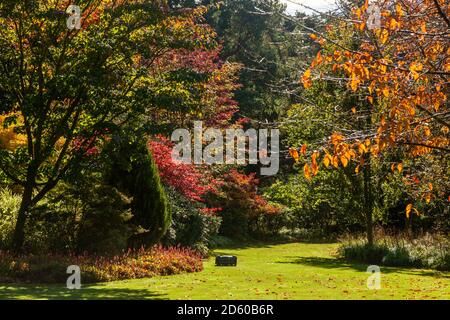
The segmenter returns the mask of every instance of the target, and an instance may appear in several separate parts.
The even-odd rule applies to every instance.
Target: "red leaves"
[[[154,159],[158,167],[162,181],[171,186],[188,198],[195,201],[203,202],[203,197],[207,192],[216,192],[219,185],[219,182],[212,177],[208,172],[201,171],[200,168],[192,164],[174,163],[171,156],[173,143],[163,136],[158,136],[154,139],[149,141],[149,147],[152,153]]]

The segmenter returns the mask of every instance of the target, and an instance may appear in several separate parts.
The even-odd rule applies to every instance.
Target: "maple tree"
[[[204,196],[209,192],[217,192],[217,188],[220,186],[220,182],[214,178],[210,172],[203,167],[198,167],[193,164],[179,163],[175,163],[171,156],[174,144],[169,140],[163,136],[159,135],[150,140],[148,144],[154,159],[158,167],[163,182],[173,187],[187,198],[193,201],[204,202]]]
[[[89,0],[77,2],[82,11],[81,29],[68,30],[66,20],[70,17],[65,12],[70,1],[34,1],[20,2],[7,0],[0,3],[0,24],[5,27],[0,30],[0,95],[3,101],[0,112],[3,117],[2,142],[6,136],[7,144],[3,142],[0,151],[0,168],[12,182],[22,187],[22,201],[18,215],[13,244],[16,251],[21,249],[24,237],[24,228],[30,209],[46,196],[69,173],[75,170],[82,159],[102,144],[100,137],[128,124],[141,122],[140,127],[150,124],[152,119],[142,117],[162,109],[181,107],[187,113],[199,106],[196,100],[197,95],[192,88],[200,79],[188,77],[186,68],[164,69],[156,60],[174,50],[185,50],[192,51],[203,48],[213,48],[216,44],[212,30],[204,25],[202,16],[208,8],[200,7],[190,10],[172,10],[165,1],[149,0],[123,1],[119,0]],[[11,143],[12,139],[24,138],[26,143]],[[13,124],[15,137],[4,135],[4,131],[11,132]]]

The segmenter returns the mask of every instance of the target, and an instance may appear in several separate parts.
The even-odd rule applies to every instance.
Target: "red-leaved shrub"
[[[86,255],[29,255],[15,256],[7,252],[0,252],[0,283],[24,282],[29,283],[65,283],[68,276],[66,272],[67,268],[72,265],[79,266],[81,270],[81,283],[107,282],[120,280],[146,278],[161,275],[170,275],[182,273],[197,272],[204,270],[201,257],[192,250],[178,247],[166,248],[157,246],[149,250],[127,251],[120,255],[112,257]]]

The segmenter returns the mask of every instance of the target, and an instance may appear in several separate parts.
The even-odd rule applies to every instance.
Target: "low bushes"
[[[20,196],[14,195],[9,189],[5,188],[0,188],[0,249],[7,248],[10,244],[12,237],[14,229],[21,200]]]
[[[176,246],[180,245],[184,247],[188,247],[205,256],[208,254],[211,239],[218,233],[221,222],[221,218],[213,214],[204,213],[205,206],[201,203],[192,201],[171,187],[167,187],[167,192],[172,212],[172,221],[168,231],[161,241],[165,246]]]
[[[445,271],[450,271],[450,239],[443,236],[432,236],[428,234],[415,239],[409,239],[404,236],[387,236],[379,237],[373,246],[369,246],[363,238],[346,238],[339,249],[339,255],[345,259],[355,261],[372,264],[401,267],[428,268]]]
[[[68,266],[77,264],[81,269],[81,279],[82,283],[106,282],[120,280],[145,278],[160,275],[170,275],[188,272],[197,272],[203,269],[201,257],[191,250],[178,247],[165,249],[159,245],[149,250],[129,251],[117,256],[111,257],[86,255],[29,255],[16,257],[6,252],[0,252],[0,283],[22,282],[45,283],[66,283],[67,276],[66,271]]]

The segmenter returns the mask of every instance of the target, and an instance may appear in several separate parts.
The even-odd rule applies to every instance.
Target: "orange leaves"
[[[332,159],[332,164],[335,168],[339,168],[339,158],[337,156],[333,156]]]
[[[363,143],[359,143],[358,146],[358,152],[362,155],[368,152],[368,150],[365,144]]]
[[[406,208],[406,214],[407,218],[410,218],[412,212],[414,211],[417,215],[418,216],[420,215],[419,211],[415,208],[414,208],[413,204],[408,204]]]
[[[312,85],[311,73],[311,69],[307,69],[303,75],[301,79],[301,81],[303,84],[305,89],[309,89]]]
[[[297,163],[298,163],[300,158],[299,155],[298,151],[294,148],[290,148],[289,151],[289,152],[291,156],[295,161]]]
[[[311,169],[309,165],[307,164],[305,164],[304,167],[304,174],[307,180],[311,180],[312,179],[311,174]]]
[[[367,33],[369,0],[353,11],[352,19],[345,22],[341,22],[327,34],[327,39],[332,39],[315,58],[311,68],[306,71],[302,78],[305,88],[312,87],[311,70],[316,74],[319,70],[313,69],[316,65],[321,64],[320,75],[326,72],[334,74],[325,81],[336,80],[337,86],[344,86],[351,92],[346,94],[359,97],[358,104],[353,103],[345,108],[347,112],[343,114],[352,126],[355,119],[361,119],[367,114],[374,123],[369,129],[350,128],[341,122],[335,127],[346,135],[334,132],[330,138],[329,151],[322,151],[321,165],[325,168],[346,168],[352,170],[357,174],[364,170],[364,160],[370,154],[376,157],[387,151],[400,149],[402,159],[391,165],[392,172],[403,179],[416,170],[421,170],[412,165],[407,159],[425,156],[430,158],[450,148],[449,127],[445,125],[449,111],[446,73],[450,72],[450,49],[448,45],[447,29],[445,25],[436,23],[437,16],[433,1],[424,1],[415,10],[405,2],[375,1],[382,14],[379,27]],[[411,184],[411,188],[421,189],[421,196],[416,197],[429,203],[437,193],[436,189],[433,195],[422,179],[420,184]],[[350,48],[347,35],[339,34],[339,28],[352,31],[352,36],[359,37],[356,46]],[[318,156],[315,161],[308,164],[310,178],[314,175]],[[412,204],[408,209],[408,216],[416,211]],[[443,10],[447,12],[450,7],[442,1]],[[370,141],[362,142],[366,137],[370,137]],[[385,161],[386,157],[379,157],[380,161]],[[319,40],[313,35],[312,40]]]
[[[316,176],[318,174],[319,168],[318,162],[317,159],[320,154],[318,153],[320,152],[315,151],[312,156],[312,158],[311,165],[307,164],[305,164],[303,169],[304,173],[305,176],[307,180],[311,180],[312,178],[312,176]]]
[[[399,28],[400,26],[400,24],[396,19],[392,18],[389,23],[389,27],[391,30],[395,30]]]
[[[323,160],[323,163],[326,168],[329,168],[331,163],[332,163],[333,159],[332,156],[327,153],[326,153]]]
[[[289,151],[290,156],[297,162],[295,163],[299,163],[300,159],[300,155],[297,149],[295,148],[290,148]],[[306,156],[307,154],[307,146],[303,144],[300,150],[300,151],[303,156]]]
[[[317,156],[318,158],[319,154],[317,151],[313,153],[312,158],[312,162],[311,167],[313,175],[316,176],[318,172],[319,169],[317,161]]]
[[[348,162],[349,160],[346,155],[342,155],[340,158],[341,162],[344,167],[344,168],[348,166]]]
[[[391,165],[391,171],[394,172],[397,170],[400,173],[404,172],[403,171],[403,163],[395,164],[395,163]]]
[[[356,92],[360,83],[360,81],[358,77],[353,72],[350,83],[350,87],[354,93],[355,92]]]
[[[423,65],[419,62],[413,62],[410,66],[410,68],[409,69],[414,80],[417,80],[420,76],[420,74],[419,74],[423,69]]]
[[[344,138],[341,134],[337,133],[333,133],[331,137],[331,143],[335,146],[339,145],[343,140]]]
[[[303,156],[306,156],[307,150],[307,145],[303,144],[305,145],[302,145],[301,150],[301,154],[302,152]]]

